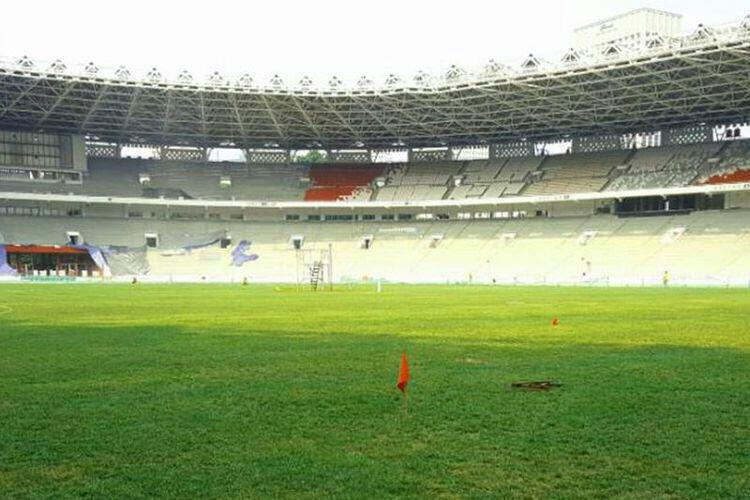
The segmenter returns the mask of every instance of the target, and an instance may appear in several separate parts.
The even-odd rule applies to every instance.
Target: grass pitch
[[[496,497],[747,498],[750,494],[750,290],[666,289],[524,288],[387,286],[381,295],[366,287],[316,294],[269,286],[22,285],[0,286],[0,497],[190,498],[305,497]],[[401,350],[409,353],[412,373],[408,416],[395,386]],[[548,379],[564,384],[548,392],[523,392],[509,388],[513,381]],[[549,326],[552,316],[560,317],[559,328]]]

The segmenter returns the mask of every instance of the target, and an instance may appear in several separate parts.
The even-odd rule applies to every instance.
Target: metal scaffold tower
[[[303,290],[309,283],[310,291],[333,290],[333,270],[332,249],[330,244],[326,249],[295,249],[296,269],[296,280],[298,289]]]

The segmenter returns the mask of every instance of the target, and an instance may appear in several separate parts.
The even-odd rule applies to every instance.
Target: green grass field
[[[22,285],[0,287],[0,498],[78,497],[109,498],[387,497],[750,498],[750,290],[444,287],[388,286],[378,295],[370,287],[314,294],[270,286]],[[410,355],[412,378],[407,416],[395,384],[402,349]],[[509,386],[513,381],[545,379],[560,381],[563,387],[547,392],[522,392]],[[561,326],[552,330],[549,321],[557,314]]]

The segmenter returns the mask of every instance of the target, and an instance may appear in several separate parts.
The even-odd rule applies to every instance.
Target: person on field
[[[663,286],[666,287],[668,286],[670,280],[670,276],[668,271],[665,271],[662,278]]]

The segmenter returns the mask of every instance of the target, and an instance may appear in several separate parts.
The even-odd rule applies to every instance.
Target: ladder
[[[326,279],[331,277],[332,264],[330,258],[332,254],[330,248],[327,250],[296,250],[297,268],[297,280],[298,285],[303,285],[309,278],[310,287],[312,291],[316,291],[324,289]]]
[[[323,262],[319,260],[314,262],[310,269],[310,281],[312,291],[317,291],[319,283],[321,283],[323,279]]]

